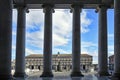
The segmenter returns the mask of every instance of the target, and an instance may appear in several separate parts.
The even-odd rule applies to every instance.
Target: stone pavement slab
[[[52,78],[41,78],[39,77],[41,73],[42,72],[38,72],[34,73],[30,75],[28,75],[30,76],[25,79],[21,79],[19,78],[16,80],[111,80],[107,77],[98,77],[93,74],[95,73],[83,73],[84,75],[84,77],[78,77],[72,78],[68,75],[70,75],[70,72],[54,72],[54,77]]]

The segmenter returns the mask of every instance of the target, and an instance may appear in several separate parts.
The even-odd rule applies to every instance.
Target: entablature
[[[83,5],[83,9],[94,9],[99,5],[105,4],[106,5],[110,5],[111,7],[109,8],[113,8],[113,2],[115,1],[111,0],[14,0],[14,5],[19,5],[23,4],[24,5],[28,5],[26,6],[30,9],[42,9],[42,5],[45,4],[49,4],[54,5],[54,8],[57,9],[70,9],[72,4]]]

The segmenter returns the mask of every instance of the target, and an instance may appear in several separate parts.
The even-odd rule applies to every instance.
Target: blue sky
[[[72,53],[72,14],[69,9],[65,10],[66,9],[55,9],[55,13],[53,13],[53,54],[57,54],[57,52],[60,52],[62,54],[66,53],[68,54]],[[94,9],[83,9],[81,15],[81,52],[82,54],[85,53],[89,54],[93,56],[93,63],[98,63],[97,56],[98,58],[98,14],[97,12],[96,14]],[[36,10],[38,9],[33,9],[35,10],[30,10],[30,12],[26,14],[26,55],[33,54],[43,54],[44,29],[44,14],[42,9]],[[114,13],[112,9],[108,9],[107,13],[108,15],[107,20],[108,18],[108,55],[112,55],[114,50],[113,45],[114,45],[113,40],[114,42],[114,37],[113,32],[114,34],[114,27],[113,29],[114,23]],[[13,10],[13,25],[12,42],[12,59],[15,59],[15,54],[16,46],[15,48],[16,42],[16,28],[17,22],[17,11],[15,10]]]

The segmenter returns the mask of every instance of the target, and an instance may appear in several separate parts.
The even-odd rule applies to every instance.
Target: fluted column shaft
[[[120,80],[120,3],[119,5],[120,1],[120,0],[114,0],[114,61],[115,59],[114,64],[114,75],[112,76],[119,78]]]
[[[51,5],[43,5],[45,15],[43,16],[45,16],[44,23],[44,27],[45,25],[44,30],[44,50],[43,55],[44,59],[43,63],[44,67],[43,68],[43,72],[41,76],[42,77],[53,77],[52,70],[52,16],[53,8],[52,10],[53,6]]]
[[[16,44],[16,61],[15,64],[16,62],[15,71],[14,77],[26,77],[25,72],[25,32],[26,28],[25,30],[26,26],[26,10],[25,6],[18,6],[17,9],[18,13],[17,17],[18,15],[17,20],[17,37],[16,41],[17,39]]]
[[[108,58],[107,60],[108,56],[108,49],[107,45],[108,47],[107,40],[107,6],[104,5],[100,5],[99,8],[99,26],[98,24],[99,28],[98,33],[99,31],[98,36],[98,59],[99,71],[98,72],[99,76],[108,76],[109,75],[108,72]]]
[[[73,20],[72,35],[72,66],[73,64],[72,70],[71,77],[84,76],[81,74],[80,67],[80,61],[81,49],[80,44],[81,46],[81,34],[80,36],[81,32],[81,30],[80,21],[81,23],[80,18],[81,9],[80,5],[72,5],[73,16]]]
[[[0,80],[7,80],[12,78],[11,73],[11,50],[12,44],[11,46],[12,40],[12,0],[0,0]]]

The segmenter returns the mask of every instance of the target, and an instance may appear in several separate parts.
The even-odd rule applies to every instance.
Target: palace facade
[[[114,55],[110,55],[112,56],[109,56],[109,70],[114,70]]]
[[[72,68],[72,54],[61,54],[57,53],[59,54],[53,54],[52,57],[52,70],[59,71],[65,71],[63,70],[70,71]],[[41,54],[33,54],[26,56],[25,61],[26,59],[26,67],[32,69],[36,69],[43,70],[43,55]],[[93,59],[91,55],[85,54],[81,54],[80,63],[81,72],[82,70],[85,71],[90,71],[91,67],[92,67],[92,63]]]

